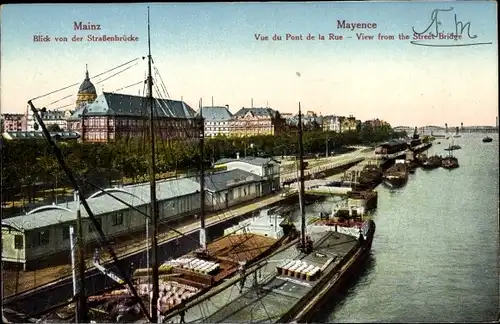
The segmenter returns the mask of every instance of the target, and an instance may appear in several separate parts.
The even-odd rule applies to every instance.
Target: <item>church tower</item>
[[[96,89],[95,87],[90,80],[87,65],[86,66],[86,71],[85,78],[80,87],[77,95],[76,106],[77,110],[82,104],[93,103],[97,97]]]

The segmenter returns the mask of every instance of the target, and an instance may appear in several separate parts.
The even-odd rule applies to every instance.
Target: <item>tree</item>
[[[86,143],[72,142],[58,143],[69,167],[80,180],[84,179],[101,184],[123,179],[123,177],[140,181],[148,171],[149,149],[146,138],[140,137],[106,143]],[[57,176],[58,187],[70,185],[58,166],[56,160],[44,141],[34,140],[14,140],[12,141],[3,141],[2,156],[3,160],[2,187],[18,187],[23,184],[28,185],[37,182],[52,181]],[[219,136],[205,139],[205,162],[216,161],[223,157],[234,158],[238,151],[242,158],[246,147],[248,155],[271,155],[275,156],[294,155],[298,154],[298,133],[292,129],[283,134],[242,138]],[[374,127],[364,122],[359,129],[343,132],[304,131],[304,154],[324,154],[328,142],[329,150],[337,150],[344,146],[350,145],[376,143],[401,137],[402,133],[394,132],[389,124]],[[180,140],[158,141],[156,146],[157,158],[157,173],[185,172],[190,169],[198,169],[200,159],[199,144],[196,139]],[[49,128],[55,129],[58,125],[50,125]],[[254,144],[253,149],[249,144]]]
[[[58,132],[62,131],[62,130],[58,124],[51,124],[47,126],[47,130],[50,132]]]

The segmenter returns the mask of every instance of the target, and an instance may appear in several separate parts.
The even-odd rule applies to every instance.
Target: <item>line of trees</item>
[[[145,179],[148,171],[150,153],[148,144],[145,139],[131,139],[131,140],[108,143],[87,143],[67,142],[59,144],[67,163],[79,179],[85,179],[101,186],[108,186],[114,181],[126,178],[137,181]],[[55,157],[45,141],[27,140],[3,141],[2,146],[2,188],[6,189],[40,185],[46,185],[58,187],[69,186],[67,179],[59,166]],[[242,156],[282,156],[298,154],[298,140],[296,132],[276,136],[259,136],[244,138],[233,138],[219,137],[205,139],[204,154],[208,167],[214,161],[224,157],[235,157],[237,152]],[[304,133],[304,151],[309,154],[325,154],[328,145],[329,152],[348,145],[367,144],[379,142],[403,136],[403,134],[394,132],[389,125],[376,128],[364,124],[359,130],[342,133],[317,131]],[[162,142],[156,144],[156,172],[165,175],[197,169],[200,160],[199,143],[197,139]],[[94,187],[89,191],[95,191]]]

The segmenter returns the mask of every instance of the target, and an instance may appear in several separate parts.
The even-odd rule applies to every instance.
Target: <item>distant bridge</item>
[[[448,126],[448,133],[454,133],[457,127],[461,133],[498,133],[498,127],[492,126],[463,126],[465,127],[457,126]],[[417,127],[417,132],[420,134],[424,134],[429,135],[432,133],[446,133],[446,127],[432,126]],[[414,130],[414,127],[408,126],[398,126],[393,128],[396,131],[404,131],[408,133],[408,134],[412,134]]]

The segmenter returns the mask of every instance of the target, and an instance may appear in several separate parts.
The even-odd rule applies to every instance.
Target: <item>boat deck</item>
[[[301,260],[321,268],[330,260],[325,272],[330,270],[355,246],[356,240],[353,236],[333,232],[311,234],[311,238],[317,245],[314,252],[308,255],[302,254],[293,246],[273,256],[263,268],[257,272],[256,277],[252,274],[247,277],[242,293],[240,293],[240,284],[236,284],[208,300],[190,309],[185,315],[186,322],[243,322],[247,323],[260,322],[275,322],[288,311],[307,293],[315,286],[318,280],[310,281],[278,274],[276,267],[283,259],[290,259]],[[173,318],[174,322],[179,322],[179,318]],[[254,286],[257,279],[258,286]]]
[[[249,233],[247,234],[238,234],[226,236],[208,244],[207,249],[211,260],[218,263],[220,267],[218,272],[212,276],[214,284],[217,284],[236,273],[239,267],[239,262],[251,262],[260,256],[278,242],[272,238]],[[201,294],[203,290],[211,287],[205,283],[202,277],[197,278],[198,274],[193,272],[187,277],[179,274],[173,277],[167,278],[160,280],[160,291],[169,291],[178,286],[175,281],[186,286],[181,290],[185,292],[182,298],[186,299],[190,299]],[[110,303],[117,304],[123,304],[124,297],[131,296],[127,289],[119,289],[106,294],[90,297],[89,300],[102,303],[105,309]],[[169,309],[176,306],[179,302],[178,297],[170,294],[162,299],[162,294],[160,293],[160,298],[163,302],[161,308],[162,312],[168,312]],[[147,276],[143,278],[138,280],[136,287],[141,296],[148,296],[152,288]],[[108,308],[105,312],[109,312]]]

